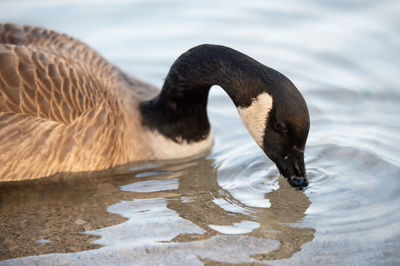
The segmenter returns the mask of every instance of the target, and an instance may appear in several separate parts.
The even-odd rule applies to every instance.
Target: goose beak
[[[308,186],[308,181],[305,175],[304,153],[305,152],[295,146],[293,147],[286,157],[282,159],[277,159],[275,162],[281,174],[287,179],[289,184],[294,187],[301,189]]]

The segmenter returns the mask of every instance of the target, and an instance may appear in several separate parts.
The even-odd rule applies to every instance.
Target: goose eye
[[[288,129],[286,125],[280,123],[276,123],[274,126],[276,130],[280,133],[284,135],[287,135],[288,131]]]

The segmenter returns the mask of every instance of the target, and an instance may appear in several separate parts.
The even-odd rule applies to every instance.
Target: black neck
[[[142,125],[157,130],[165,136],[177,142],[184,140],[188,142],[203,140],[209,133],[210,127],[206,110],[207,101],[209,90],[212,85],[219,85],[226,91],[236,106],[245,107],[250,105],[252,100],[262,92],[261,82],[265,84],[265,76],[269,80],[279,73],[263,65],[251,58],[239,52],[224,46],[208,45],[200,45],[188,51],[179,57],[172,66],[163,86],[161,93],[153,100],[141,103]]]

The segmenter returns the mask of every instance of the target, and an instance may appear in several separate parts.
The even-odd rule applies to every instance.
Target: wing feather
[[[52,175],[60,171],[71,171],[111,167],[114,162],[105,160],[105,152],[118,136],[115,132],[117,126],[114,118],[119,109],[109,105],[115,105],[117,101],[115,90],[125,85],[120,71],[83,43],[68,36],[44,29],[0,23],[0,180],[17,180],[35,178]],[[107,140],[103,145],[95,146],[95,137],[103,131],[102,138]],[[104,128],[109,128],[109,132],[104,133]]]
[[[0,181],[18,180],[45,177],[61,172],[72,172],[105,169],[127,161],[132,155],[123,152],[124,124],[126,120],[120,108],[124,95],[132,95],[131,105],[140,99],[150,99],[158,93],[157,89],[127,76],[85,44],[69,36],[41,28],[8,24],[0,24]]]

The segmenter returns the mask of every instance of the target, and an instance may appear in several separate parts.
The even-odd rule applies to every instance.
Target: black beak
[[[291,186],[299,188],[303,188],[308,186],[308,181],[305,176],[304,152],[295,146],[294,145],[289,154],[285,158],[281,159],[277,159],[275,162],[280,172],[288,181]]]

